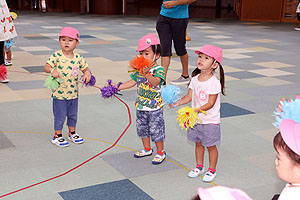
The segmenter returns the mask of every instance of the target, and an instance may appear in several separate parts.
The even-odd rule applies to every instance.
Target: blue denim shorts
[[[136,121],[137,133],[139,137],[144,138],[151,137],[152,142],[159,142],[164,140],[165,138],[165,125],[163,115],[163,110],[161,107],[161,109],[153,111],[145,111],[137,110],[136,113]]]
[[[220,124],[198,124],[192,128],[188,129],[187,138],[189,140],[196,143],[197,142],[201,142],[202,144],[202,146],[207,147],[218,145],[220,142]]]

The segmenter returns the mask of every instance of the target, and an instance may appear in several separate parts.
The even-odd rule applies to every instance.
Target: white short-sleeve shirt
[[[201,124],[219,124],[220,122],[220,100],[221,86],[220,82],[216,76],[212,76],[211,78],[204,82],[200,82],[198,79],[199,74],[194,77],[193,77],[189,86],[190,90],[191,88],[193,92],[192,101],[192,107],[194,108],[198,108],[208,103],[209,95],[212,94],[218,94],[216,101],[214,105],[211,109],[207,110],[207,115],[200,113],[198,115],[201,120],[202,120]]]
[[[277,200],[299,200],[300,198],[300,187],[291,187],[288,183],[281,193],[279,199]]]

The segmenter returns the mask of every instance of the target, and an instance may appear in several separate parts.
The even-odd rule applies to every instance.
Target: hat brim
[[[290,149],[300,156],[300,124],[299,124],[293,120],[289,119],[284,119],[280,124],[280,129],[281,135],[284,141]]]
[[[210,53],[203,50],[199,51],[201,50],[198,50],[194,52],[198,55],[201,53],[205,54],[211,57],[212,57],[214,56],[210,54]]]

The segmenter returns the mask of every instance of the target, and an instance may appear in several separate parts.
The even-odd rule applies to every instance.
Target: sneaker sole
[[[68,137],[68,140],[72,141],[74,144],[80,144],[84,143],[84,140],[80,141],[81,142],[76,142],[71,139]]]
[[[135,158],[140,158],[148,156],[151,156],[152,154],[152,153],[148,155],[139,156],[135,154],[134,155]]]
[[[54,143],[51,141],[52,144],[62,148],[68,147],[69,145],[69,143],[65,145],[61,145]]]
[[[174,82],[170,82],[170,84],[175,85],[185,85],[189,84],[190,81],[186,82],[179,82],[181,83]]]
[[[162,163],[164,163],[162,162],[166,159],[165,158],[160,162],[156,162],[152,161],[153,166],[154,165],[158,165]]]

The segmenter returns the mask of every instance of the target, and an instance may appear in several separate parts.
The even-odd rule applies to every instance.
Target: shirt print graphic
[[[208,96],[205,92],[204,90],[200,90],[198,96],[199,101],[207,101]]]
[[[143,76],[139,77],[137,77],[139,84],[140,82],[138,89],[138,97],[136,102],[136,106],[138,109],[142,109],[145,107],[152,109],[154,109],[159,106],[161,105],[162,101],[160,93],[158,87],[152,87],[145,77]]]

